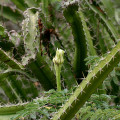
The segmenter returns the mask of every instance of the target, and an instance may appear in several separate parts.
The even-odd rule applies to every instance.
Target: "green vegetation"
[[[58,0],[3,0],[0,3],[0,77],[0,120],[23,120],[21,119],[30,120],[50,120],[48,119],[57,120],[120,120],[120,63],[119,65],[120,57],[120,47],[119,34],[120,28],[119,26],[120,22],[119,7],[120,1],[104,0],[97,1],[93,0],[70,0],[68,1]]]

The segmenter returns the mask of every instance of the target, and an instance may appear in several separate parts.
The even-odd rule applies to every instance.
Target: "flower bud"
[[[57,48],[56,55],[53,59],[54,64],[60,65],[61,64],[64,62],[64,57],[63,59],[64,55],[64,50],[60,49]]]

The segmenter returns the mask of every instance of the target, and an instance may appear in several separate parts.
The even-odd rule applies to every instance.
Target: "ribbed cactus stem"
[[[78,5],[78,1],[73,1],[71,2],[66,2],[64,6],[65,6],[63,13],[66,20],[69,24],[71,26],[73,37],[74,37],[75,49],[74,59],[73,66],[75,76],[78,80],[78,84],[79,83],[81,82],[80,78],[82,78],[87,75],[87,71],[88,69],[86,65],[85,66],[85,62],[84,60],[87,56],[87,41],[85,35],[84,28],[83,30],[84,26],[81,18],[83,18],[83,17],[78,11],[79,6]]]

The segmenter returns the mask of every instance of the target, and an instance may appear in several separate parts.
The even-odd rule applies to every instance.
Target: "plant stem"
[[[61,91],[61,87],[60,74],[62,65],[64,61],[63,55],[64,57],[64,51],[61,49],[57,49],[56,54],[56,55],[53,59],[54,66],[56,74],[57,90],[57,91]]]
[[[57,91],[61,91],[61,86],[60,75],[61,69],[61,65],[57,65],[55,64],[56,73],[56,77],[57,87]]]

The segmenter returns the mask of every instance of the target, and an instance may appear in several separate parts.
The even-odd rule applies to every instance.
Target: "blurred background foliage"
[[[0,0],[0,46],[9,56],[15,59],[20,63],[22,60],[22,65],[25,65],[25,70],[21,72],[21,69],[17,70],[17,66],[12,72],[11,67],[7,61],[3,60],[0,64],[1,79],[0,84],[0,100],[1,104],[11,102],[16,102],[27,101],[37,97],[41,95],[41,91],[53,89],[56,89],[55,80],[54,70],[52,60],[53,56],[55,56],[55,51],[57,47],[66,50],[65,64],[62,70],[62,87],[70,89],[73,85],[77,85],[77,83],[73,73],[73,65],[75,48],[75,44],[73,40],[72,30],[66,21],[63,14],[63,10],[62,6],[64,2],[73,1],[71,0]],[[106,21],[101,20],[100,16],[96,14],[84,3],[84,1],[80,0],[81,4],[81,10],[84,14],[85,20],[87,24],[89,30],[92,37],[94,47],[96,51],[96,55],[87,54],[87,58],[85,59],[88,72],[93,69],[96,64],[106,55],[119,40],[120,26],[120,0],[99,0],[97,1],[93,0],[89,0],[103,15],[111,22],[110,25],[113,26],[113,30],[115,28],[117,32],[115,32],[116,36],[119,36],[115,38],[114,34],[112,34],[105,22]],[[89,103],[96,103],[92,105],[88,112],[91,111],[96,112],[93,109],[94,105],[96,109],[107,109],[109,105],[114,105],[119,106],[120,102],[120,64],[110,74],[104,82],[102,86],[98,91],[97,94],[100,95],[104,93],[107,97],[109,96],[114,96],[111,101],[107,104],[108,101],[105,101],[105,104],[98,100],[99,104],[96,104],[97,98],[94,100],[91,98],[93,102],[88,101],[83,109],[89,110],[85,108],[87,108]],[[42,19],[43,29],[42,33],[43,35],[41,39],[50,39],[50,45],[43,41],[41,46],[37,45],[32,49],[32,56],[27,47],[29,48],[29,42],[25,39],[35,38],[35,42],[39,39],[40,35],[39,30],[38,18]],[[36,31],[35,33],[36,35],[24,37],[27,31],[26,27],[28,30],[33,29],[32,32]],[[32,15],[36,17],[35,26],[31,24],[33,23],[29,23],[29,19]],[[42,119],[47,119],[50,117],[46,111],[46,107],[44,114],[46,117]],[[37,53],[37,48],[41,49],[39,56]],[[81,117],[78,112],[76,119]],[[49,73],[49,71],[53,71],[49,74],[45,76],[46,72]],[[35,57],[35,61],[31,60],[34,58],[33,54],[34,53]],[[30,24],[31,26],[29,27],[25,24]],[[39,14],[37,19],[37,10]],[[41,57],[40,54],[43,54],[44,57]],[[19,113],[24,116],[23,114],[24,112]],[[30,41],[33,46],[34,43]],[[68,78],[71,82],[67,81]],[[33,12],[29,12],[29,8],[31,11]],[[48,67],[44,67],[45,64]],[[86,112],[82,115],[87,114]],[[32,117],[35,118],[34,114]],[[38,107],[34,109],[37,110]],[[90,117],[90,113],[88,118]],[[27,12],[24,11],[28,10]],[[52,32],[49,31],[52,30]]]

